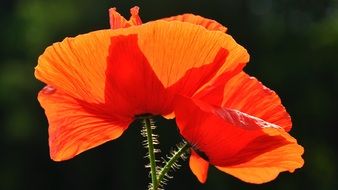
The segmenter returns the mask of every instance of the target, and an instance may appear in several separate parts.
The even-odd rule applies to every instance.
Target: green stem
[[[157,190],[158,186],[158,183],[156,169],[156,163],[154,146],[152,128],[152,124],[151,118],[147,117],[148,118],[143,118],[143,122],[146,129],[147,140],[149,157],[151,172],[151,176],[153,188],[153,190]]]
[[[174,152],[169,161],[166,162],[165,166],[161,169],[157,178],[158,185],[159,184],[161,184],[161,182],[164,178],[166,175],[177,161],[182,155],[189,151],[190,145],[190,144],[184,141],[182,145],[180,146],[178,150]],[[157,186],[153,186],[156,187],[157,189]]]

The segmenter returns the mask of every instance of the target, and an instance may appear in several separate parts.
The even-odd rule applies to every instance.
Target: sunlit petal
[[[66,160],[71,158],[82,152],[111,140],[118,138],[128,126],[131,120],[127,118],[122,118],[106,112],[101,108],[105,105],[92,104],[86,103],[80,100],[71,97],[62,91],[51,86],[47,86],[42,90],[40,92],[38,98],[42,107],[44,108],[48,119],[49,127],[49,135],[50,155],[53,160],[57,161]]]
[[[171,17],[165,18],[162,20],[171,21],[177,21],[186,22],[202,26],[209,30],[213,30],[217,31],[226,32],[227,30],[228,29],[216,21],[211,19],[205,18],[198,15],[190,14],[183,14],[181,15],[173,16]]]
[[[207,178],[208,171],[209,165],[209,163],[202,158],[193,150],[191,150],[191,155],[189,161],[189,165],[193,173],[201,183],[205,183]]]

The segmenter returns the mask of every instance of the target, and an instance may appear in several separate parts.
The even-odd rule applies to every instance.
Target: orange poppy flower
[[[271,180],[283,171],[293,171],[303,165],[302,154],[304,149],[287,133],[291,127],[290,118],[276,94],[242,71],[249,58],[247,51],[225,32],[226,28],[215,21],[191,14],[186,14],[154,21],[143,24],[138,15],[138,6],[131,9],[132,15],[129,22],[114,9],[109,9],[111,29],[95,31],[72,38],[68,38],[47,48],[39,58],[35,73],[35,77],[48,85],[39,92],[38,99],[45,111],[49,124],[49,142],[51,158],[56,161],[69,159],[89,149],[121,136],[136,116],[143,114],[161,115],[168,118],[175,117],[181,134],[192,146],[190,165],[193,172],[201,182],[205,182],[209,163],[221,170],[248,182],[259,183]]]
[[[277,177],[280,172],[285,171],[293,172],[297,168],[302,167],[303,163],[301,156],[303,152],[303,148],[297,144],[297,141],[287,133],[291,128],[291,119],[275,93],[261,84],[257,79],[250,77],[243,72],[241,72],[229,80],[219,80],[208,90],[196,95],[195,99],[190,99],[181,97],[176,100],[177,107],[175,107],[176,121],[182,135],[193,147],[190,159],[190,167],[193,172],[203,184],[206,180],[209,164],[215,165],[218,169],[234,176],[244,181],[252,183],[262,183],[270,181]],[[221,92],[223,98],[215,101],[215,96]],[[195,120],[187,119],[193,112]],[[212,105],[204,102],[211,102],[215,103]]]

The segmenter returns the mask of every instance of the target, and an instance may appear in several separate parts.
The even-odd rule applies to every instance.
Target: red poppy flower
[[[101,30],[66,39],[47,48],[39,58],[35,73],[35,77],[48,85],[39,92],[38,98],[47,115],[49,126],[49,142],[51,158],[56,161],[69,159],[84,151],[119,137],[137,115],[145,114],[162,115],[168,118],[175,117],[181,134],[193,147],[189,166],[201,182],[205,182],[209,163],[221,170],[249,182],[260,183],[272,180],[282,171],[291,171],[302,166],[303,162],[301,156],[303,149],[287,132],[291,127],[290,118],[281,103],[277,95],[241,71],[244,66],[249,60],[249,56],[244,48],[236,43],[231,36],[225,33],[226,28],[215,21],[191,14],[186,14],[150,22],[143,24],[138,15],[138,8],[131,8],[132,15],[129,22],[114,9],[110,9],[110,21],[111,29]]]
[[[177,124],[183,137],[193,145],[192,153],[190,159],[190,167],[201,183],[205,183],[206,179],[209,163],[216,166],[220,170],[230,174],[244,181],[252,183],[263,183],[274,179],[281,171],[288,171],[292,172],[297,168],[302,167],[303,163],[301,156],[303,149],[294,138],[287,133],[291,128],[291,119],[275,93],[264,86],[256,79],[247,75],[243,72],[241,72],[229,80],[221,79],[208,89],[197,95],[195,99],[181,98],[176,99],[177,106],[175,109]],[[195,120],[185,118],[194,113]],[[223,94],[222,98],[216,101],[218,97],[220,93]],[[213,106],[204,102],[214,102]]]

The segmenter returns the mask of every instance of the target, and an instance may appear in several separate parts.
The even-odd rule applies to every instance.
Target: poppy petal
[[[110,24],[111,29],[125,28],[130,26],[130,25],[126,19],[118,13],[115,7],[114,8],[110,8],[109,10],[109,14]]]
[[[273,91],[266,87],[254,77],[251,77],[244,72],[241,72],[231,78],[227,75],[219,77],[217,81],[212,85],[204,89],[197,95],[195,97],[204,101],[223,107],[241,111],[242,112],[259,118],[270,123],[272,123],[284,128],[286,131],[290,131],[292,124],[291,119],[285,108],[281,103],[281,101],[277,94]]]
[[[100,105],[89,104],[73,98],[60,90],[47,85],[44,89],[39,92],[38,99],[41,105],[45,110],[49,124],[49,137],[50,155],[53,160],[60,161],[69,159],[81,153],[82,152],[111,140],[118,138],[128,126],[131,120],[127,118],[119,118],[115,116],[107,114],[107,113],[101,110]]]
[[[202,66],[198,68],[193,68],[187,71],[185,75],[174,84],[168,88],[168,90],[175,94],[178,93],[182,95],[190,97],[197,92],[199,88],[200,88],[213,78],[219,69],[224,63],[228,55],[228,51],[222,48],[221,48],[212,62],[212,63],[207,64]]]
[[[135,6],[134,7],[130,9],[131,17],[130,16],[130,21],[128,21],[132,24],[130,25],[141,25],[142,23],[142,21],[140,17],[139,16],[139,7]]]
[[[35,69],[35,77],[41,81],[63,91],[67,94],[77,99],[92,103],[103,103],[105,98],[105,83],[106,77],[105,73],[107,68],[107,59],[109,51],[110,37],[108,30],[103,31],[94,32],[78,36],[74,38],[67,38],[61,42],[55,43],[47,48],[43,54],[38,58],[38,64]]]
[[[139,12],[139,7],[136,6],[130,9],[131,16],[129,21],[128,21],[122,16],[117,12],[116,8],[110,8],[109,11],[110,25],[111,29],[113,29],[126,28],[131,26],[143,24],[138,14]]]
[[[130,62],[126,62],[125,68],[133,69],[138,75],[133,79],[141,77],[142,73],[136,72],[136,68],[143,68],[155,73],[153,79],[145,79],[148,84],[158,81],[166,88],[174,84],[187,74],[192,68],[198,68],[213,62],[220,50],[223,49],[228,52],[225,63],[218,67],[210,67],[216,72],[215,77],[225,72],[236,70],[243,67],[248,59],[248,55],[245,49],[236,43],[229,35],[216,31],[209,31],[201,27],[187,23],[175,21],[170,22],[162,21],[157,21],[140,25],[140,26],[114,30],[103,30],[89,33],[72,38],[67,38],[63,41],[47,48],[45,52],[39,58],[39,63],[35,71],[36,78],[56,88],[61,89],[71,96],[92,103],[100,103],[105,102],[108,96],[116,95],[120,89],[112,89],[110,94],[106,92],[107,88],[106,81],[108,57],[129,57],[118,52],[108,51],[112,43],[111,39],[120,36],[137,36],[137,47],[133,48],[142,60],[135,60]],[[120,50],[129,55],[135,54],[133,52]],[[126,110],[121,103],[119,109]],[[144,92],[151,89],[144,89],[140,92]],[[160,101],[157,107],[164,102]],[[134,67],[136,63],[140,66]],[[166,115],[171,113],[160,113]],[[131,97],[135,97],[135,92]],[[156,94],[160,97],[161,94]],[[130,104],[124,106],[130,106]]]
[[[302,147],[295,143],[289,144],[270,151],[258,156],[247,162],[241,164],[228,167],[221,167],[215,166],[220,170],[236,177],[246,182],[258,184],[268,182],[276,178],[280,172],[285,171],[294,172],[295,168],[300,168],[304,165],[304,160],[299,156],[304,151]]]
[[[192,149],[191,148],[191,153],[189,161],[189,165],[193,173],[201,183],[205,183],[207,178],[208,171],[209,165],[209,163],[202,158]]]
[[[290,150],[298,159],[301,160],[302,149],[292,137],[281,128],[275,124],[269,123],[260,119],[235,110],[215,107],[200,101],[189,98],[178,96],[176,99],[176,105],[175,109],[176,119],[181,135],[197,150],[205,155],[209,162],[214,165],[225,167],[237,165],[248,162],[253,159],[263,154],[291,144],[299,148]],[[285,171],[278,167],[278,163],[276,163],[276,167],[279,172]],[[194,119],[191,119],[191,115],[194,115]]]
[[[188,71],[193,68],[198,68],[213,62],[220,50],[222,48],[228,52],[226,59],[222,66],[216,70],[217,72],[216,77],[226,72],[236,70],[243,67],[249,61],[249,56],[247,52],[243,47],[236,43],[230,35],[217,31],[210,31],[202,27],[188,23],[176,21],[167,22],[165,21],[158,21],[150,23],[143,24],[142,32],[138,33],[139,39],[139,45],[141,50],[149,62],[159,79],[166,88],[174,84],[187,74]]]
[[[165,89],[155,74],[147,60],[139,48],[138,43],[139,36],[135,34],[128,34],[134,30],[104,30],[82,35],[71,39],[67,39],[48,48],[45,52],[39,59],[39,63],[36,69],[36,77],[46,83],[64,91],[72,97],[91,103],[102,104],[107,112],[113,113],[132,118],[136,115],[147,113],[164,115],[169,113],[166,98]],[[125,35],[116,35],[123,31],[127,31]]]
[[[169,113],[168,109],[167,96],[165,89],[151,68],[147,60],[142,53],[138,46],[138,35],[128,35],[126,36],[116,36],[111,38],[111,44],[109,49],[110,53],[108,57],[108,63],[106,74],[107,79],[106,82],[106,98],[105,102],[109,105],[111,112],[131,117],[142,114],[149,113],[155,115],[165,115]]]
[[[186,22],[202,26],[209,30],[213,30],[217,31],[226,32],[227,30],[227,28],[222,25],[221,24],[214,20],[205,18],[198,15],[190,14],[183,14],[181,15],[174,16],[166,18],[165,18],[162,20],[171,21],[177,21]]]

